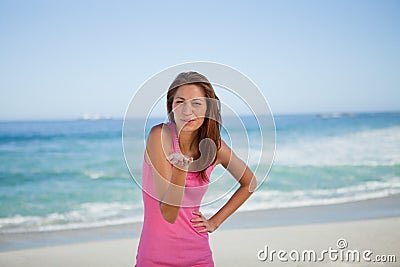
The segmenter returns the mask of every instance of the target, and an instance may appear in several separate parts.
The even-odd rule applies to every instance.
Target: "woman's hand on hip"
[[[206,219],[202,214],[202,213],[198,211],[194,211],[191,213],[197,216],[193,218],[192,217],[191,221],[193,224],[192,226],[195,228],[203,228],[199,230],[200,233],[205,232],[213,233],[217,228],[216,225],[213,224],[211,220]]]

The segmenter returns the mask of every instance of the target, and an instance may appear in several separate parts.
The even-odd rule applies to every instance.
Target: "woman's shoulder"
[[[172,134],[170,129],[166,123],[161,123],[154,126],[150,129],[149,135],[147,138],[147,146],[151,145],[155,145],[152,147],[157,147],[161,148],[162,147],[167,148],[171,147],[172,141]]]
[[[146,143],[146,162],[150,162],[147,156],[154,157],[159,157],[160,155],[164,155],[172,153],[172,137],[171,132],[168,126],[164,123],[160,123],[152,127],[148,135]]]
[[[147,141],[147,145],[151,145],[154,148],[165,149],[165,151],[170,151],[172,147],[172,133],[167,123],[161,123],[152,127],[149,133]]]
[[[166,123],[161,123],[152,127],[149,133],[148,138],[148,143],[150,140],[150,142],[154,141],[157,143],[161,142],[165,144],[165,142],[171,142],[172,138],[172,134],[170,129]]]

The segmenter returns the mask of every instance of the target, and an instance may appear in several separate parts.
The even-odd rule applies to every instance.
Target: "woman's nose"
[[[183,108],[182,110],[183,114],[184,114],[187,115],[185,114],[190,115],[192,112],[192,108],[190,103],[185,103],[187,102],[183,103]]]

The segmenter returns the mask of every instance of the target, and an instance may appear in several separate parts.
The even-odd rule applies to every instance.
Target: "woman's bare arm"
[[[178,215],[183,196],[187,172],[176,167],[172,168],[170,163],[166,157],[172,153],[172,147],[171,134],[168,128],[165,124],[160,124],[152,128],[149,134],[146,145],[146,154],[148,163],[151,164],[156,193],[160,204],[160,210],[164,219],[170,223],[174,223]]]

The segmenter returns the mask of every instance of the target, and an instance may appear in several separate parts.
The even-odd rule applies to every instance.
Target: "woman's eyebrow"
[[[194,101],[202,101],[205,99],[203,98],[194,98],[190,100]]]
[[[203,98],[193,98],[188,100],[194,101],[199,100],[197,101],[202,101],[205,99]],[[178,96],[175,98],[178,99],[178,98],[184,100],[186,100],[184,97]]]

